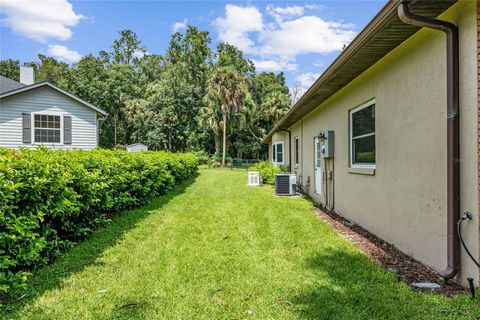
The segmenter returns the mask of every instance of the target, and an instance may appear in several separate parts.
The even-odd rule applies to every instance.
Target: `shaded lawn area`
[[[9,304],[1,317],[16,319],[303,319],[480,319],[480,299],[472,300],[466,295],[447,298],[436,295],[416,292],[372,262],[352,245],[341,238],[329,227],[311,213],[312,205],[306,199],[274,198],[272,187],[250,188],[246,186],[246,171],[214,170],[201,170],[199,176],[186,182],[175,191],[153,201],[145,207],[130,212],[118,218],[108,227],[97,232],[88,240],[76,246],[54,264],[38,272],[27,295],[17,302]]]

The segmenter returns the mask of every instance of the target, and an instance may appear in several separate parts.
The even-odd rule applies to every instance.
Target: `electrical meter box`
[[[325,138],[323,142],[323,146],[322,151],[324,159],[325,158],[333,158],[334,156],[334,131],[326,131],[324,135],[325,135]]]

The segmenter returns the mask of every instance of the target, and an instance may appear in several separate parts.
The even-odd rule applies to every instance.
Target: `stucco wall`
[[[478,83],[477,90],[477,163],[478,181],[477,179],[478,189],[478,212],[480,215],[480,0],[477,0],[477,85]],[[480,255],[480,243],[479,245],[479,257]],[[480,221],[479,223],[479,230],[480,228]],[[479,239],[480,242],[480,236]]]
[[[0,105],[0,146],[8,148],[17,148],[21,146],[33,148],[37,146],[33,144],[23,144],[22,139],[22,113],[43,112],[57,113],[72,116],[72,144],[65,145],[55,144],[55,148],[60,149],[70,149],[74,148],[91,149],[97,147],[97,123],[96,112],[76,101],[48,87],[41,87],[29,91],[8,97],[2,99]]]
[[[292,136],[302,136],[301,165],[295,170],[305,179],[313,179],[313,137],[321,131],[335,130],[335,157],[334,164],[335,188],[335,211],[356,222],[410,255],[439,271],[446,267],[446,185],[446,78],[445,35],[437,31],[422,29],[337,93],[304,118],[292,127]],[[460,60],[461,184],[461,212],[470,211],[475,214],[474,220],[465,224],[464,230],[469,247],[475,254],[479,252],[477,149],[477,90],[476,5],[474,1],[461,1],[440,17],[453,22],[459,27],[460,39]],[[376,168],[374,176],[349,172],[349,146],[348,129],[349,110],[373,98],[376,102]],[[479,279],[478,271],[462,251],[462,269],[458,279],[464,283],[467,275]],[[308,192],[315,200],[322,201],[313,192],[312,185]]]

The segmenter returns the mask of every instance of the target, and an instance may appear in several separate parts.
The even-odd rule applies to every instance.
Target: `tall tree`
[[[262,103],[261,106],[261,110],[263,118],[270,120],[273,124],[279,121],[291,107],[291,102],[289,96],[279,91],[275,91],[270,93]]]
[[[225,166],[226,162],[227,142],[227,122],[232,115],[244,108],[245,100],[247,99],[248,89],[245,82],[245,78],[230,68],[219,68],[207,82],[207,99],[218,106],[223,118],[223,141],[222,166]]]
[[[216,66],[217,68],[228,67],[234,69],[238,73],[242,75],[247,78],[249,77],[253,77],[255,73],[255,66],[252,60],[248,59],[244,57],[243,51],[232,45],[224,42],[220,42],[216,48],[216,58],[217,56]]]
[[[6,60],[1,60],[0,63],[0,75],[4,76],[13,80],[18,81],[20,80],[19,77],[20,70],[19,65],[19,60],[16,60],[8,59]]]
[[[69,65],[65,62],[59,61],[52,57],[47,56],[39,53],[38,57],[40,61],[38,64],[37,62],[35,80],[39,82],[40,81],[47,81],[63,89],[67,89],[68,85],[68,80],[70,69]]]
[[[108,76],[105,63],[102,59],[91,54],[89,54],[81,58],[77,64],[73,66],[68,74],[68,85],[67,90],[79,97],[105,110],[111,111],[110,109],[111,103],[108,99],[108,89],[107,85],[108,81]],[[102,119],[99,130],[100,145],[104,147],[113,147],[113,141],[111,121],[111,117],[107,116],[107,119]]]
[[[137,75],[132,66],[125,64],[118,64],[114,63],[109,66],[107,70],[106,91],[106,98],[109,106],[106,111],[110,114],[113,122],[113,145],[128,144],[130,141],[130,137],[131,129],[125,119],[125,109],[128,101],[137,97],[140,89],[137,85]]]
[[[150,146],[154,149],[164,149],[172,151],[185,151],[187,147],[188,133],[188,119],[191,111],[187,108],[192,105],[192,100],[195,98],[191,95],[192,89],[192,85],[183,77],[175,67],[169,67],[162,75],[161,79],[150,84],[144,94],[143,98],[132,101],[127,105],[127,111],[137,109],[136,116],[132,117],[136,130],[134,133]]]
[[[184,34],[176,33],[172,35],[168,50],[165,58],[166,62],[166,69],[174,68],[176,78],[181,76],[190,90],[189,100],[184,101],[184,108],[187,113],[185,117],[179,120],[184,124],[187,136],[187,146],[192,149],[204,148],[198,138],[202,133],[197,120],[200,110],[204,106],[205,86],[210,74],[213,54],[209,46],[211,42],[208,32],[200,30],[193,26],[188,26]]]
[[[131,30],[123,30],[119,32],[120,38],[114,40],[113,46],[113,61],[117,64],[125,64],[130,65],[134,63],[138,59],[142,57],[146,54],[147,50],[142,44],[135,32]]]
[[[222,131],[223,124],[222,119],[222,114],[216,104],[206,98],[206,105],[201,108],[198,120],[199,127],[205,130],[210,130],[213,134],[214,145],[215,155],[220,155],[221,149],[221,139],[220,135]]]

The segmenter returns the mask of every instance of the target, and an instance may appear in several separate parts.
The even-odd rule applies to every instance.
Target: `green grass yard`
[[[37,272],[28,293],[16,302],[10,302],[0,314],[0,318],[23,319],[480,319],[480,299],[472,300],[466,295],[447,298],[436,295],[416,292],[372,262],[352,245],[341,238],[329,227],[312,214],[310,202],[304,199],[274,198],[272,187],[247,188],[246,171],[216,170],[201,170],[197,177],[184,184],[176,191],[153,201],[143,208],[129,212],[118,218],[108,227],[98,231],[89,239],[73,248],[54,264]]]

